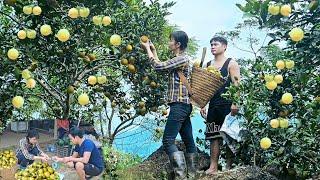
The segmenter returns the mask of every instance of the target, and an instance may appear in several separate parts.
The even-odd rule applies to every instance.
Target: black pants
[[[225,104],[227,105],[223,105],[209,106],[207,117],[206,128],[205,135],[207,140],[221,139],[220,131],[221,127],[224,122],[225,118],[231,111],[231,104]]]
[[[19,151],[16,156],[18,160],[18,164],[23,168],[27,168],[26,167],[34,162],[34,160],[27,159],[23,154],[21,151]],[[35,156],[38,156],[40,154],[39,150],[36,147],[32,148],[30,151],[29,149],[29,153]]]
[[[103,169],[104,168],[100,168],[92,164],[88,163],[86,164],[84,164],[84,170],[86,175],[91,177],[100,175],[102,173]],[[74,162],[74,169],[76,166],[76,162]]]
[[[192,111],[192,105],[184,103],[171,103],[170,106],[170,111],[165,128],[162,142],[165,150],[168,155],[170,156],[170,155],[178,150],[175,144],[175,140],[178,134],[179,132],[186,147],[187,154],[188,153],[194,153],[196,152],[196,148],[193,137],[191,121],[190,120],[190,115]]]

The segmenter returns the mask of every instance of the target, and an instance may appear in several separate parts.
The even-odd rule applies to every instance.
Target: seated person
[[[35,130],[29,130],[26,137],[20,140],[18,149],[17,150],[16,155],[18,160],[18,164],[19,164],[21,169],[25,169],[26,167],[34,162],[34,160],[41,160],[46,162],[47,161],[50,159],[48,155],[43,152],[40,148],[38,142],[39,137],[39,133]]]
[[[86,139],[83,137],[84,133],[83,131],[76,127],[72,127],[70,131],[69,137],[71,141],[74,145],[76,145],[73,153],[72,156],[60,158],[58,157],[54,157],[54,160],[60,162],[66,163],[69,167],[73,167],[75,168],[77,173],[81,180],[83,180],[91,178],[91,177],[100,175],[103,172],[104,166],[103,158],[100,152],[93,142],[89,139]]]

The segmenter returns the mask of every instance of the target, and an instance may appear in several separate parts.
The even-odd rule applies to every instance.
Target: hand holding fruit
[[[149,41],[145,42],[142,42],[141,40],[141,45],[143,49],[147,50],[149,49],[147,48],[152,49],[150,44]]]
[[[231,115],[233,116],[237,114],[238,113],[238,109],[237,105],[233,104],[231,106]]]
[[[71,161],[71,158],[69,157],[63,157],[65,158],[61,158],[63,159],[62,162],[66,163]]]
[[[42,156],[40,156],[39,159],[43,162],[47,162],[47,158]]]

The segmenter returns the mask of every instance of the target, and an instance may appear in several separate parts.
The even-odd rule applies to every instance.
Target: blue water
[[[146,158],[161,146],[161,138],[160,140],[156,142],[153,139],[153,133],[142,128],[138,128],[120,135],[115,141],[115,147],[120,150],[124,152],[129,153],[136,155],[138,155],[143,158]],[[191,119],[193,130],[194,140],[196,137],[203,138],[204,138],[204,134],[203,133],[205,129],[205,125],[202,118],[199,113],[196,113]],[[199,130],[201,129],[203,130],[200,134]],[[179,135],[176,139],[181,139]]]

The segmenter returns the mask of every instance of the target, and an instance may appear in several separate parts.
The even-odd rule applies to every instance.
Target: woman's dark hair
[[[83,138],[84,133],[83,130],[82,130],[77,127],[74,127],[70,129],[70,133],[69,133],[74,139],[77,135],[79,138]]]
[[[211,44],[213,41],[219,42],[225,45],[228,45],[228,41],[226,40],[227,39],[221,36],[214,36],[210,41]]]
[[[28,143],[30,143],[29,139],[32,138],[37,137],[35,138],[39,139],[39,135],[38,131],[34,130],[36,129],[30,129],[32,130],[28,130],[26,137]]]
[[[171,33],[169,37],[170,39],[174,39],[175,41],[180,43],[180,50],[185,50],[187,47],[188,42],[189,38],[188,40],[188,35],[183,31],[175,31]]]
[[[96,136],[95,137],[97,140],[99,137],[98,133],[95,131],[94,127],[92,127],[88,130],[85,130],[84,134]]]

